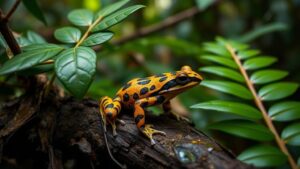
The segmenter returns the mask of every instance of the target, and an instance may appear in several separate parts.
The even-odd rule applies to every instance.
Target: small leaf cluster
[[[54,69],[56,76],[66,89],[75,96],[79,98],[83,97],[91,83],[96,70],[96,53],[91,47],[108,41],[113,37],[113,33],[108,30],[109,28],[122,21],[131,14],[144,6],[140,5],[135,5],[121,9],[130,0],[121,0],[102,9],[101,11],[94,13],[86,9],[78,9],[70,12],[67,17],[68,19],[74,26],[67,26],[55,30],[54,37],[63,44],[51,44],[46,42],[42,37],[37,34],[29,31],[26,36],[22,36],[17,39],[22,49],[22,53],[5,62],[0,69],[0,75],[4,75],[25,70],[32,69],[38,73],[42,72],[44,70]]]
[[[206,53],[200,58],[215,64],[212,66],[206,66],[199,69],[200,71],[211,74],[219,79],[217,80],[204,80],[201,85],[233,96],[240,99],[232,99],[235,101],[225,100],[216,100],[200,103],[192,106],[192,108],[211,110],[218,112],[230,113],[236,116],[235,118],[222,121],[209,125],[210,129],[218,130],[224,132],[247,139],[257,141],[258,145],[245,150],[237,157],[242,161],[256,165],[258,167],[268,167],[282,165],[287,161],[285,154],[276,147],[269,145],[262,145],[262,143],[274,141],[274,136],[268,127],[262,124],[264,118],[260,109],[255,102],[258,98],[262,103],[271,105],[267,108],[268,118],[274,122],[284,122],[285,127],[281,132],[281,138],[286,144],[294,146],[300,146],[300,127],[299,123],[285,123],[295,121],[300,118],[300,101],[283,101],[281,100],[295,93],[299,86],[299,84],[292,82],[280,81],[288,75],[287,71],[269,68],[269,66],[276,62],[277,58],[270,56],[261,55],[259,50],[250,49],[248,45],[232,41],[225,40],[222,38],[217,38],[215,42],[211,42],[205,43],[203,48]],[[228,48],[228,44],[234,47],[236,59]],[[253,86],[254,90],[249,89],[249,84]],[[235,59],[239,60],[239,64]]]

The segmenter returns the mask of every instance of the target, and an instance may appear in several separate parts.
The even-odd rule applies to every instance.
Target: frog
[[[138,129],[148,138],[150,139],[151,145],[155,145],[156,141],[153,139],[153,135],[157,134],[166,135],[165,132],[154,129],[153,125],[149,124],[145,124],[145,116],[146,108],[152,106],[158,105],[162,105],[163,110],[165,113],[169,113],[173,114],[176,118],[180,117],[178,114],[174,113],[171,110],[170,100],[179,94],[189,89],[198,85],[203,79],[201,75],[192,70],[191,66],[183,65],[180,70],[173,72],[163,73],[144,78],[135,78],[126,83],[123,87],[118,90],[114,98],[107,96],[102,97],[99,101],[99,107],[101,116],[105,126],[109,123],[112,128],[113,136],[117,136],[116,126],[117,116],[120,114],[121,110],[129,110],[133,112],[134,120]]]

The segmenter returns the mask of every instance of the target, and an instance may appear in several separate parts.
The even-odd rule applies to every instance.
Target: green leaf
[[[210,42],[206,43],[204,43],[204,51],[206,51],[220,56],[231,57],[230,53],[229,52],[226,48],[225,46],[218,44]]]
[[[48,72],[53,70],[54,66],[53,64],[47,64],[43,65],[37,65],[22,71],[17,72],[18,75],[26,75],[26,76],[30,75],[34,75],[42,73]]]
[[[255,72],[250,78],[251,81],[255,84],[262,84],[271,82],[282,79],[288,75],[288,73],[287,71],[275,70],[269,69],[271,70],[263,70]]]
[[[27,33],[27,37],[29,41],[33,44],[42,44],[47,43],[43,37],[36,33],[32,31],[28,31]]]
[[[82,46],[92,46],[101,44],[109,40],[113,37],[113,33],[111,32],[98,32],[100,33],[96,33],[91,35],[86,39],[83,41]]]
[[[242,50],[238,52],[237,56],[241,59],[244,60],[242,59],[247,59],[254,56],[258,55],[260,52],[259,50]]]
[[[208,80],[204,80],[200,85],[208,87],[222,92],[234,95],[244,99],[248,99],[249,100],[253,98],[251,93],[248,89],[241,85],[233,82],[220,81]]]
[[[277,58],[266,56],[261,56],[251,59],[245,61],[243,65],[243,66],[246,70],[250,70],[262,68],[270,65],[277,61]]]
[[[281,134],[281,136],[286,143],[290,145],[299,146],[300,146],[300,123],[295,123],[291,125],[290,125],[283,130]]]
[[[79,41],[81,37],[81,31],[78,29],[74,27],[65,27],[57,29],[54,33],[55,38],[60,41],[66,43],[75,43]]]
[[[224,77],[240,82],[244,82],[245,81],[242,75],[236,71],[231,69],[219,66],[205,66],[207,67],[203,67],[199,69],[201,71],[210,73]]]
[[[274,139],[273,135],[269,130],[269,129],[264,126],[260,124],[249,121],[243,120],[225,120],[227,121],[223,121],[212,124],[208,126],[209,129],[213,129],[222,131],[226,133],[249,139],[259,141],[270,141]]]
[[[222,65],[227,66],[231,68],[237,69],[238,67],[235,62],[231,59],[217,56],[213,55],[204,55],[200,57],[202,59],[214,62]]]
[[[197,5],[200,10],[204,10],[213,4],[216,0],[196,0]]]
[[[287,24],[278,22],[277,23],[273,23],[266,25],[264,25],[254,29],[254,30],[250,32],[245,34],[238,39],[239,41],[244,42],[249,42],[259,37],[268,33],[270,33],[276,31],[283,31],[288,29],[288,28]]]
[[[70,22],[77,26],[88,26],[92,24],[93,23],[94,15],[93,17],[93,12],[89,11],[91,10],[83,9],[76,9],[78,10],[74,10],[69,13],[68,16],[67,16]]]
[[[208,110],[213,110],[223,112],[225,112],[241,116],[252,119],[261,119],[262,117],[261,112],[260,112],[255,108],[246,104],[228,101],[214,100],[216,101],[212,101],[201,103],[191,106],[191,108],[196,108]]]
[[[31,45],[29,46],[33,49],[35,48],[35,50],[32,50],[25,52],[22,53],[17,55],[3,64],[3,65],[0,69],[0,75],[2,75],[22,70],[26,69],[43,62],[53,57],[63,50],[63,48],[57,45],[51,44],[34,44],[36,45]]]
[[[299,86],[299,84],[291,82],[280,82],[271,84],[265,86],[260,89],[258,94],[261,98],[263,100],[268,101],[281,99],[287,97],[291,95],[296,91]]]
[[[22,1],[24,5],[31,14],[39,20],[43,22],[46,26],[47,25],[46,20],[41,9],[40,8],[37,2],[37,0],[22,0]]]
[[[27,38],[23,36],[20,36],[16,38],[16,40],[18,43],[20,47],[24,47],[32,44],[32,42],[27,39]]]
[[[292,101],[287,101],[285,102],[281,102],[274,105],[270,107],[269,112],[268,110],[269,116],[273,119],[271,120],[278,121],[286,121],[295,120],[300,118],[300,102]]]
[[[237,158],[242,161],[246,163],[251,164],[257,167],[272,167],[279,166],[283,164],[287,161],[287,158],[279,149],[272,146],[266,145],[259,145],[250,148],[241,153]]]
[[[58,78],[68,91],[72,93],[75,97],[80,98],[82,98],[85,94],[89,87],[91,83],[96,70],[96,55],[94,51],[90,48],[86,47],[79,46],[81,47],[67,49],[60,54],[58,58],[55,62],[55,70]]]
[[[98,24],[92,29],[92,33],[93,32],[104,30],[122,21],[131,14],[139,9],[145,7],[142,5],[133,5],[135,6],[131,6],[116,12],[113,14],[106,17]]]
[[[107,16],[116,11],[130,1],[128,0],[121,0],[117,2],[109,5],[103,9],[99,11],[96,15],[96,18],[101,17],[103,18]]]

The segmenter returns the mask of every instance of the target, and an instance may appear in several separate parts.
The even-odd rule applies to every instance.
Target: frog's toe
[[[150,139],[151,143],[151,145],[157,144],[156,143],[154,139],[153,140],[153,135],[156,134],[158,134],[166,136],[166,133],[162,131],[157,130],[152,128],[153,125],[147,124],[149,125],[145,125],[145,127],[141,128],[141,130],[144,134],[145,135]]]
[[[191,123],[191,121],[186,117],[182,116],[177,113],[171,111],[170,114],[178,120],[176,121],[181,121],[181,120],[185,121],[189,123]]]

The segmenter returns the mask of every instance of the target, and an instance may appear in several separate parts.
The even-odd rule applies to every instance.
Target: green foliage
[[[260,124],[258,124],[254,122],[243,120],[225,120],[227,121],[223,121],[212,124],[207,127],[210,129],[219,130],[228,133],[241,137],[259,141],[270,141],[274,139],[273,134],[264,126]]]
[[[22,1],[24,5],[31,14],[39,20],[43,22],[46,26],[47,23],[42,11],[37,2],[37,0],[22,0]]]
[[[191,108],[198,108],[202,109],[211,110],[217,111],[230,113],[251,119],[261,119],[262,117],[261,113],[255,108],[246,104],[228,101],[214,100],[216,101],[212,101],[201,103],[191,106]]]
[[[72,48],[65,50],[61,53],[59,55],[55,62],[55,69],[57,77],[72,94],[79,98],[83,97],[92,81],[96,68],[96,55],[94,51],[90,48],[86,47],[78,47],[76,48]]]
[[[29,31],[26,36],[21,36],[17,38],[18,42],[22,47],[23,53],[15,56],[11,59],[5,62],[0,69],[0,75],[3,75],[20,71],[23,73],[33,74],[53,70],[54,67],[56,76],[68,91],[78,98],[83,97],[87,91],[93,79],[96,69],[96,54],[91,47],[97,45],[105,43],[112,38],[113,33],[108,31],[107,29],[123,20],[131,14],[144,6],[140,5],[135,5],[119,10],[124,5],[129,1],[127,0],[123,0],[108,6],[94,15],[91,11],[84,9],[79,9],[72,11],[68,14],[68,18],[73,25],[78,26],[84,26],[84,33],[82,32],[82,28],[68,26],[56,29],[54,35],[54,37],[60,42],[65,43],[66,49],[60,46],[52,44],[48,44],[41,36],[33,32]],[[44,21],[44,18],[35,1],[22,0],[26,7],[40,20]],[[43,65],[45,61],[47,61],[47,65]]]
[[[72,27],[65,27],[57,29],[54,33],[55,38],[60,41],[66,43],[75,43],[79,41],[81,37],[81,32],[78,28]]]
[[[267,145],[257,145],[259,146],[252,147],[246,150],[238,156],[238,159],[250,164],[252,164],[258,167],[273,167],[281,165],[285,163],[287,159],[285,155],[278,149],[274,147]]]
[[[31,45],[27,47],[30,48],[25,50],[27,51],[22,53],[18,55],[17,55],[12,59],[11,59],[4,63],[0,69],[0,75],[3,75],[18,71],[20,71],[42,63],[47,60],[52,58],[63,50],[63,48],[57,45],[51,44],[42,44],[44,45],[34,44],[36,45]]]
[[[219,76],[219,80],[204,80],[201,85],[245,100],[226,101],[216,100],[197,104],[192,106],[192,108],[202,109],[230,113],[244,119],[238,119],[222,121],[209,125],[208,128],[228,133],[236,136],[261,142],[272,141],[274,137],[270,130],[258,120],[264,117],[265,121],[277,121],[286,122],[300,118],[300,103],[295,101],[279,101],[294,94],[299,87],[299,83],[279,81],[288,75],[287,71],[266,68],[276,62],[277,58],[270,56],[261,56],[258,50],[249,49],[248,45],[232,41],[228,41],[221,38],[217,38],[216,42],[209,42],[204,44],[204,55],[199,58],[220,65],[216,66],[208,66],[198,69],[203,72]],[[282,165],[287,161],[285,156],[279,149],[265,145],[259,145],[246,150],[239,155],[239,159],[259,167],[270,167]],[[300,145],[300,125],[296,123],[291,125],[286,125],[281,134],[282,139],[289,145]],[[259,102],[263,104],[263,101],[270,101],[270,107],[267,113],[270,117],[262,116],[262,110],[258,103]],[[263,85],[261,86],[252,86],[255,84]],[[272,101],[278,101],[275,105]],[[248,101],[254,101],[251,103]],[[253,103],[255,103],[256,109]]]

